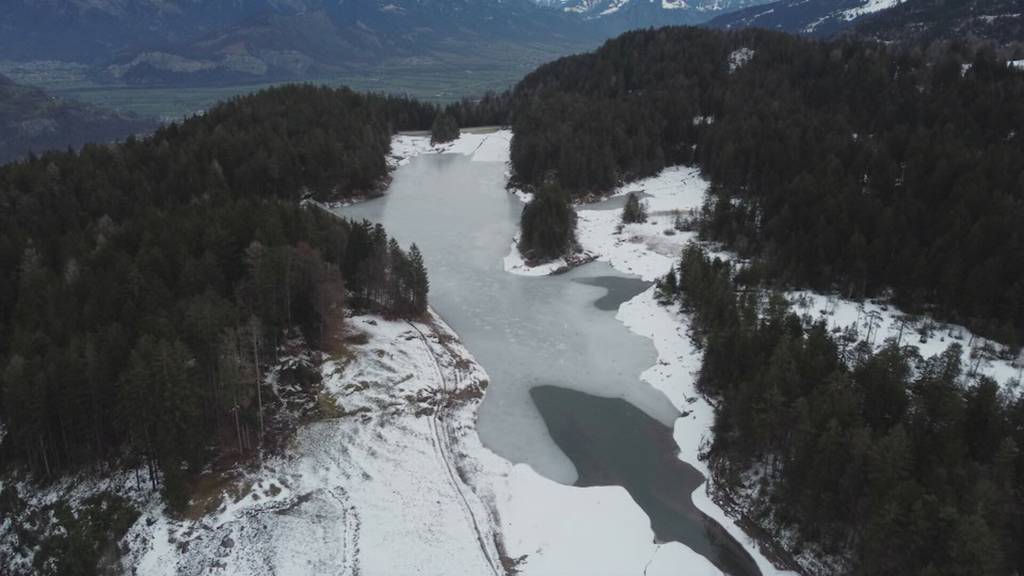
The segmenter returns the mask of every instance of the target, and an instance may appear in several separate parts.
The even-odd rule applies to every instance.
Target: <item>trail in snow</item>
[[[475,533],[480,550],[495,576],[504,576],[504,571],[497,568],[500,563],[495,563],[471,506],[463,490],[460,478],[452,463],[453,458],[451,454],[450,435],[447,424],[447,420],[442,417],[447,411],[451,398],[451,393],[457,390],[457,385],[449,387],[442,367],[426,335],[413,322],[407,323],[415,330],[432,360],[439,379],[441,398],[439,404],[430,416],[431,430],[436,451],[446,470],[448,478],[458,497],[460,503],[470,522]],[[444,435],[438,431],[439,426],[443,426],[445,430]]]

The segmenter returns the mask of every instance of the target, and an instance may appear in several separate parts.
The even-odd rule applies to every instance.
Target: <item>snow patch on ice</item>
[[[521,573],[530,575],[607,574],[642,574],[652,559],[664,555],[657,564],[660,568],[673,561],[675,573],[720,575],[709,561],[679,543],[656,545],[650,526],[650,520],[632,499],[624,488],[616,486],[582,488],[562,485],[542,477],[524,464],[513,466],[508,475],[507,492],[498,494],[498,508],[502,511],[503,529],[507,545],[513,557],[520,553],[528,555]]]
[[[503,264],[505,271],[514,274],[524,276],[546,276],[567,268],[568,264],[565,258],[560,258],[540,264],[531,266],[523,257],[520,252],[518,246],[518,235],[513,241],[511,245],[509,254],[504,257]]]

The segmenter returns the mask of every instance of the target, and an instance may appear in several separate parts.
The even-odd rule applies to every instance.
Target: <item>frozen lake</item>
[[[344,216],[382,223],[405,247],[415,241],[423,252],[430,273],[432,306],[457,332],[463,342],[489,374],[491,383],[479,413],[478,431],[483,444],[509,461],[528,464],[540,473],[563,484],[598,482],[592,472],[603,457],[616,471],[605,480],[625,487],[655,521],[658,538],[682,541],[732,575],[758,574],[756,568],[735,541],[723,542],[720,528],[701,514],[662,510],[658,507],[679,505],[677,500],[650,496],[677,481],[680,498],[688,500],[698,472],[674,459],[671,442],[664,441],[679,413],[662,393],[640,380],[640,374],[657,361],[651,340],[634,334],[614,317],[618,305],[645,290],[648,284],[601,263],[587,264],[563,274],[546,277],[524,277],[505,273],[502,262],[517,228],[523,202],[505,190],[505,165],[500,162],[476,162],[461,154],[419,155],[397,170],[386,196],[340,209]],[[606,411],[607,434],[617,435],[616,426],[634,442],[602,443],[608,451],[588,452],[588,461],[574,463],[552,438],[549,428],[558,432],[564,448],[566,431],[577,419],[572,405],[554,405],[551,401],[573,402],[574,395],[546,395],[545,421],[530,391],[552,386],[593,396],[623,400]],[[635,471],[619,465],[640,437],[667,450],[666,465]],[[651,425],[635,430],[638,417],[625,414],[626,409],[639,411]],[[581,479],[577,463],[586,475]],[[593,417],[578,421],[593,423]]]

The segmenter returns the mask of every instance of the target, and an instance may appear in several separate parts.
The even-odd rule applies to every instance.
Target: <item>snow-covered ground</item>
[[[805,291],[793,291],[786,294],[794,309],[810,321],[824,320],[829,328],[838,335],[848,334],[859,342],[866,342],[876,351],[890,342],[897,342],[902,346],[914,346],[924,358],[942,354],[951,344],[958,343],[962,348],[962,365],[967,375],[984,374],[1004,385],[1017,380],[1024,370],[1024,356],[1013,358],[1003,345],[974,335],[965,327],[955,324],[935,322],[926,317],[909,316],[893,305],[875,301],[857,302],[842,298]]]
[[[620,574],[721,574],[705,559],[678,543],[656,544],[649,520],[622,487],[574,488],[546,479],[524,464],[513,465],[482,446],[475,429],[476,413],[488,381],[487,375],[438,316],[415,324],[363,315],[349,320],[349,354],[320,364],[326,397],[336,405],[331,417],[302,425],[286,451],[218,488],[210,497],[210,512],[181,520],[168,516],[157,493],[137,486],[133,472],[122,472],[109,481],[70,479],[37,494],[35,506],[64,497],[74,505],[103,489],[129,496],[143,514],[124,537],[125,565],[132,573],[147,575],[235,574],[505,575],[513,565],[519,574],[540,576]],[[11,532],[7,520],[1,533]]]
[[[24,504],[23,513],[0,514],[0,574],[33,574],[34,547],[42,539],[57,532],[54,515],[33,515],[32,511],[47,509],[60,502],[65,502],[72,510],[79,510],[90,497],[100,494],[110,494],[123,497],[136,508],[145,508],[159,499],[159,494],[151,488],[146,478],[145,471],[96,469],[67,476],[45,486],[36,485],[19,478],[0,478],[0,493],[11,487]],[[18,528],[27,530],[36,541],[35,543],[22,541]]]
[[[678,258],[684,245],[693,238],[693,234],[680,232],[674,228],[676,217],[687,218],[700,208],[707,186],[697,169],[685,167],[674,167],[663,170],[659,175],[632,183],[617,190],[613,196],[621,196],[632,192],[640,196],[647,206],[648,222],[621,225],[621,210],[602,210],[581,208],[577,210],[578,218],[577,238],[583,249],[597,256],[598,260],[606,261],[620,271],[636,275],[648,281],[664,276]]]
[[[621,232],[616,232],[622,218],[619,210],[577,208],[578,221],[577,238],[582,249],[578,261],[583,262],[595,259],[606,261],[621,271],[638,275],[647,280],[653,280],[666,273],[688,240],[692,239],[692,234],[678,234],[674,228],[676,217],[686,218],[699,209],[703,200],[706,184],[696,169],[684,167],[671,167],[654,177],[632,183],[616,190],[612,197],[622,196],[632,192],[637,193],[647,204],[649,216],[647,223],[622,225]],[[543,276],[563,270],[570,264],[564,258],[532,267],[524,261],[513,240],[509,253],[504,259],[504,269],[510,273],[527,276]]]
[[[351,331],[364,335],[365,344],[353,345],[349,356],[321,364],[326,392],[337,405],[337,416],[302,426],[285,454],[266,461],[260,469],[240,478],[213,513],[190,521],[171,521],[157,504],[149,508],[128,536],[134,565],[147,574],[204,574],[215,570],[227,574],[494,574],[500,564],[490,511],[459,476],[452,453],[460,438],[459,423],[472,422],[474,402],[481,396],[487,379],[439,318],[425,323],[392,322],[372,317],[356,317],[350,321]]]
[[[648,520],[622,487],[572,488],[547,480],[525,465],[512,465],[483,447],[475,431],[476,409],[487,383],[487,376],[438,317],[419,325],[360,316],[351,324],[367,337],[348,361],[328,361],[322,368],[330,392],[346,415],[302,427],[288,453],[269,462],[242,482],[242,492],[224,500],[215,513],[191,522],[170,521],[155,504],[127,537],[133,549],[133,564],[146,574],[198,574],[212,571],[227,574],[506,574],[502,558],[518,560],[519,573],[527,575],[640,574],[649,563],[653,574],[689,569],[691,574],[718,574],[706,560],[678,544],[656,545]]]

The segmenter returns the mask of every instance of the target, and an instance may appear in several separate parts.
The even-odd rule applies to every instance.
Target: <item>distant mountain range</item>
[[[759,27],[824,37],[855,29],[888,40],[909,37],[942,37],[969,33],[1002,41],[1020,40],[1024,0],[777,0],[766,4],[763,0],[6,0],[0,19],[0,56],[12,62],[55,60],[87,65],[89,81],[110,84],[153,85],[231,84],[321,78],[365,70],[387,63],[401,66],[470,68],[485,67],[501,59],[523,61],[524,69],[566,53],[586,50],[628,29],[671,24],[700,24],[721,28]]]
[[[1004,43],[1024,40],[1024,0],[778,0],[772,2],[727,13],[708,21],[708,26],[726,29],[755,27],[823,37],[851,31],[861,35],[888,41],[945,39],[972,36]]]
[[[891,9],[904,0],[777,0],[777,1],[729,13],[715,18],[707,24],[712,27],[727,29],[754,27],[821,36],[829,36],[853,26],[854,22],[870,14]]]
[[[386,62],[418,66],[443,65],[470,67],[528,52],[531,65],[568,53],[592,48],[604,40],[631,28],[671,24],[695,24],[732,9],[749,6],[764,0],[224,0],[8,0],[0,17],[0,52],[6,60],[62,60],[89,65],[91,79],[98,82],[161,85],[252,82],[315,78],[361,70]]]
[[[767,0],[537,0],[539,5],[557,8],[565,12],[579,15],[588,21],[603,20],[614,28],[626,29],[630,28],[676,24],[691,24],[703,22],[716,15],[751,6],[762,4]]]
[[[0,164],[19,159],[29,152],[40,152],[56,149],[77,148],[88,142],[105,142],[152,130],[158,125],[155,120],[122,114],[69,100],[53,98],[40,89],[17,84],[0,74]]]

